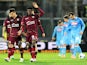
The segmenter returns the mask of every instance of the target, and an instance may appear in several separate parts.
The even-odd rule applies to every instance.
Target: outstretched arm
[[[36,2],[33,2],[32,4],[34,8],[37,8],[40,13],[38,16],[40,17],[44,15],[44,11],[38,6]]]
[[[42,26],[40,20],[36,21],[38,22],[38,25],[42,33],[42,36],[45,37],[45,34]]]

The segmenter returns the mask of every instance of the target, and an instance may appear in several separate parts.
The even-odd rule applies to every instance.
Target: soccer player
[[[85,25],[82,19],[78,17],[77,18],[73,12],[70,12],[69,15],[70,19],[69,22],[70,20],[71,33],[71,43],[74,44],[74,53],[72,57],[72,58],[76,58],[76,54],[78,51],[81,55],[82,53],[82,51],[79,45],[81,42],[82,35],[84,31],[85,27]]]
[[[59,55],[63,55],[63,52],[61,51],[63,51],[61,42],[64,35],[64,30],[63,23],[60,19],[58,22],[58,24],[54,29],[52,36],[52,40],[55,40],[56,38],[56,45],[58,46],[59,50]]]
[[[10,15],[11,17],[10,12],[8,16],[6,19],[3,24],[2,32],[2,36],[5,40],[6,39],[8,45],[8,41],[10,36],[9,32],[10,34],[10,29],[11,27],[9,22],[10,20]],[[14,55],[13,57],[14,52],[13,52],[11,56],[11,58],[14,58]],[[12,49],[14,50],[14,48]]]
[[[64,25],[64,35],[62,39],[62,43],[64,44],[65,42],[64,48],[63,46],[64,51],[63,49],[64,56],[66,52],[66,46],[69,45],[70,47],[71,52],[73,55],[73,50],[74,48],[72,44],[71,43],[71,31],[69,25],[69,16],[67,15],[66,14],[63,18],[64,22],[63,27]]]
[[[45,34],[41,24],[38,18],[42,16],[44,13],[44,11],[36,4],[38,3],[33,2],[32,4],[34,8],[37,8],[39,12],[39,14],[35,14],[33,9],[31,7],[27,8],[27,16],[24,16],[22,19],[21,25],[22,27],[22,34],[26,37],[26,41],[29,45],[29,49],[31,54],[31,58],[30,61],[32,62],[36,61],[36,53],[35,48],[36,50],[36,44],[38,40],[38,27],[39,27],[42,33],[42,36],[45,37]]]
[[[14,44],[16,43],[19,47],[20,53],[21,55],[20,62],[23,62],[24,58],[23,60],[23,48],[21,46],[21,34],[20,36],[18,32],[20,32],[21,23],[21,19],[23,19],[18,15],[17,14],[15,10],[15,8],[11,8],[9,12],[9,19],[8,17],[4,23],[6,23],[4,25],[9,36],[8,41],[8,56],[5,60],[9,62],[11,57],[14,53],[14,46],[15,48]]]

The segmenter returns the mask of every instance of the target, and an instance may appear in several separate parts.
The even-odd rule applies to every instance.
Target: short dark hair
[[[69,17],[70,16],[66,15],[62,18],[69,19]]]
[[[15,8],[10,8],[9,12],[12,13],[10,12],[15,12],[16,11]]]
[[[62,21],[60,18],[57,23],[59,24],[63,22]]]
[[[67,15],[71,16],[69,15],[74,15],[74,13],[73,12],[69,12],[70,13]]]

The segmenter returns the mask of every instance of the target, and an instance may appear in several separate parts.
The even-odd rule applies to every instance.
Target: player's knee
[[[8,46],[9,48],[13,48],[15,46],[13,44],[9,43]]]

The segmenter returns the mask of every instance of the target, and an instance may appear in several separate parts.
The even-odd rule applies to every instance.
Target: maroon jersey
[[[9,17],[4,21],[3,26],[7,27],[6,28],[6,31],[8,35],[10,32],[10,27],[11,29],[10,22],[10,18]]]
[[[18,31],[20,30],[21,20],[22,18],[19,16],[18,15],[15,19],[11,18],[10,19],[10,26],[11,24],[10,32],[10,36],[13,37],[17,37],[18,35]]]
[[[28,32],[26,33],[31,33],[38,34],[38,25],[39,27],[43,34],[44,32],[44,31],[40,22],[38,18],[44,14],[43,10],[39,8],[37,9],[41,12],[40,13],[39,15],[34,14],[36,15],[32,15],[23,17],[21,24],[22,25],[22,29],[23,33],[25,30]],[[25,28],[26,28],[26,29],[25,29]]]

